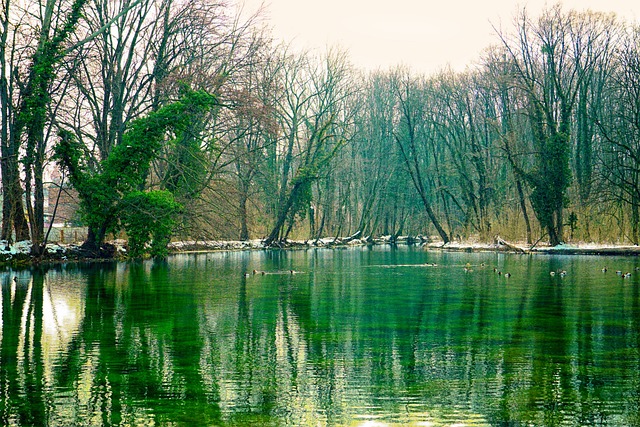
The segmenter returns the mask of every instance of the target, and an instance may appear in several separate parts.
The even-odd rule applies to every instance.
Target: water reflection
[[[640,396],[640,321],[638,278],[625,279],[599,271],[605,260],[594,257],[530,257],[487,254],[433,254],[407,248],[393,250],[379,248],[344,250],[237,252],[176,256],[163,263],[132,263],[66,266],[44,271],[0,273],[2,284],[0,354],[0,424],[9,426],[128,425],[193,426],[308,426],[475,425],[516,426],[640,425],[637,406]],[[633,271],[635,259],[606,259],[626,270]],[[549,271],[567,270],[567,277],[551,276]],[[495,274],[494,267],[513,276]],[[472,272],[462,266],[473,264]]]

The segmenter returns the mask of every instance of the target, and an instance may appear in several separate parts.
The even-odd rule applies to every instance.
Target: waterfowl
[[[601,271],[603,272],[601,273],[606,273],[608,269],[607,269],[606,265],[605,267],[603,267]]]
[[[508,278],[511,277],[511,273],[508,272],[503,275]]]
[[[631,276],[631,274],[632,273],[628,272],[624,274],[623,277],[624,278],[630,278]]]
[[[550,276],[553,276],[551,277],[555,276],[556,272],[555,271],[551,271],[550,274]]]
[[[618,270],[617,269],[616,273],[619,277],[620,276],[622,275],[622,271]]]
[[[252,272],[253,275],[254,273],[254,275],[258,273],[258,271],[254,269]]]

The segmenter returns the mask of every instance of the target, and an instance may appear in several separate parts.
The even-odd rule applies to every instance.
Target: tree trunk
[[[415,155],[410,158],[409,155],[403,146],[401,141],[396,137],[397,144],[400,149],[403,158],[408,171],[412,179],[412,181],[423,203],[423,205],[428,216],[441,238],[445,244],[450,242],[450,238],[441,225],[435,214],[427,197],[426,191],[423,183],[418,160]],[[412,146],[412,154],[416,151],[414,146]]]
[[[550,219],[546,227],[549,238],[549,242],[551,246],[555,246],[560,245],[563,241],[562,232],[563,234],[562,219],[562,207],[555,209],[550,216]]]
[[[247,203],[248,199],[248,191],[245,185],[242,185],[240,197],[240,203],[239,210],[241,226],[240,239],[245,241],[249,240],[248,221]]]
[[[450,238],[446,232],[441,225],[432,209],[430,204],[426,198],[426,196],[424,193],[420,192],[421,199],[424,207],[432,223],[445,244],[450,242]]]
[[[23,193],[20,182],[18,168],[18,163],[16,157],[10,154],[6,156],[5,152],[7,152],[6,147],[2,147],[2,177],[3,199],[3,222],[1,239],[9,241],[13,241],[12,227],[15,232],[15,237],[16,241],[29,240],[29,233],[28,224],[24,212]]]
[[[564,234],[563,211],[563,206],[559,206],[556,210],[556,232],[557,238],[558,240],[556,245],[553,246],[555,246],[564,243]]]
[[[525,223],[526,231],[526,236],[527,244],[532,245],[532,235],[530,221],[526,205],[526,201],[522,187],[522,182],[518,179],[516,179],[516,185],[518,193],[520,205]]]
[[[274,243],[279,240],[282,229],[285,223],[290,210],[292,206],[298,191],[300,187],[300,183],[294,184],[294,186],[286,200],[281,206],[279,210],[278,216],[275,224],[271,232],[265,241],[264,246],[270,246]]]
[[[308,212],[309,218],[309,225],[310,229],[309,234],[310,238],[314,237],[316,232],[315,228],[316,228],[315,214],[315,210],[312,204],[311,206],[310,204]]]
[[[99,239],[95,230],[93,227],[89,226],[88,229],[87,237],[85,241],[81,246],[83,250],[88,252],[90,255],[95,256],[100,253],[100,244],[102,243]]]
[[[35,256],[39,256],[43,255],[46,242],[44,242],[44,203],[43,168],[43,159],[38,155],[36,160],[33,165],[34,191],[34,201],[33,206],[28,202],[29,224],[31,232],[31,242],[32,240],[31,254]],[[31,197],[30,188],[26,192],[28,201]],[[32,175],[29,170],[26,175]],[[26,182],[30,186],[30,179]]]
[[[320,226],[319,226],[316,234],[315,237],[316,242],[322,237],[322,233],[324,232],[326,216],[325,212],[324,214],[323,212],[322,217],[320,222]]]
[[[635,245],[639,245],[638,238],[639,231],[640,215],[639,202],[637,194],[632,195],[632,201],[631,205],[632,205],[631,227],[632,231],[631,235],[632,239],[632,243]]]

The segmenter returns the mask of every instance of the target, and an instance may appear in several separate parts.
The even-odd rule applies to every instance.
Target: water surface
[[[0,426],[556,426],[640,426],[640,333],[639,274],[637,259],[587,256],[537,256],[426,252],[412,247],[332,250],[231,252],[172,256],[165,262],[124,263],[62,266],[55,269],[0,273],[2,325],[0,339]],[[632,272],[630,279],[619,276],[614,271]]]

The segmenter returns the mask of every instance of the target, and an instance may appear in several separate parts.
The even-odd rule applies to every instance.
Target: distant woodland
[[[96,248],[114,235],[127,235],[135,253],[161,254],[169,239],[265,239],[266,245],[277,245],[286,239],[313,239],[326,236],[426,235],[447,242],[458,239],[492,239],[495,234],[510,240],[559,244],[570,240],[638,244],[640,233],[640,27],[605,13],[571,11],[555,5],[536,17],[518,10],[510,27],[495,30],[495,40],[464,73],[447,70],[425,76],[403,67],[366,73],[351,66],[348,53],[334,48],[323,54],[298,52],[275,42],[256,16],[242,21],[229,6],[204,0],[2,0],[0,11],[0,62],[2,221],[1,240],[31,240],[34,254],[42,253],[47,237],[45,216],[55,214],[55,205],[45,210],[45,189],[54,184],[75,195],[79,204],[77,223],[88,227],[87,248]]]

